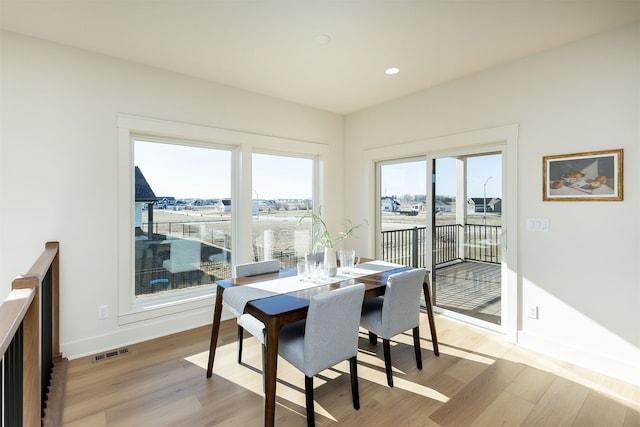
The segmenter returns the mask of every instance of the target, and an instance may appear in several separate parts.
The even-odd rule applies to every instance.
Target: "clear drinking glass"
[[[305,279],[307,276],[306,263],[298,263],[297,266],[297,274],[301,280]]]
[[[353,272],[355,260],[355,250],[339,250],[338,253],[340,264],[342,274],[352,274]],[[358,261],[359,263],[359,256]]]
[[[312,266],[312,279],[314,283],[320,282],[321,279],[324,266],[323,263],[313,263]]]

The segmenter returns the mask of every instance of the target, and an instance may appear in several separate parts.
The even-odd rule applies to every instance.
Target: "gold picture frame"
[[[623,201],[623,149],[610,150],[547,156],[543,157],[543,201]]]

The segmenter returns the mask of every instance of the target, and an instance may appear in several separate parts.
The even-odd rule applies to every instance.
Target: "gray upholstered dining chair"
[[[324,253],[322,250],[321,252],[317,252],[305,255],[305,261],[309,263],[320,263],[324,262]]]
[[[263,370],[264,372],[265,350],[265,325],[260,321],[250,314],[234,313],[237,317],[238,329],[237,328],[238,351],[238,363],[241,363],[243,344],[244,329],[256,337],[262,345],[262,350]],[[280,271],[280,264],[278,260],[268,260],[263,261],[234,265],[234,277],[239,277],[252,276]]]
[[[360,408],[357,371],[358,336],[360,312],[364,295],[364,284],[357,284],[312,296],[306,319],[283,326],[279,336],[278,354],[305,374],[305,385],[307,424],[313,427],[315,418],[314,412],[313,377],[322,371],[331,367],[344,360],[349,360],[353,405],[356,410]]]
[[[416,361],[418,369],[422,370],[422,362],[419,330],[420,294],[426,273],[426,269],[414,269],[408,271],[389,275],[384,296],[365,301],[363,305],[360,325],[369,331],[369,341],[375,345],[379,335],[383,340],[383,347],[385,367],[388,385],[393,388],[393,379],[390,352],[390,338],[412,328]]]

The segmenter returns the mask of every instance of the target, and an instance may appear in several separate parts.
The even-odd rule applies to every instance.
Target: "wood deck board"
[[[496,324],[500,324],[501,312],[501,268],[499,264],[467,261],[455,263],[447,266],[437,268],[435,275],[435,300],[434,305]]]

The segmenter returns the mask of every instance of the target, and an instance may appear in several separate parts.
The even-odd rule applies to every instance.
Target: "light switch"
[[[534,231],[549,232],[549,218],[527,218],[527,231]]]

